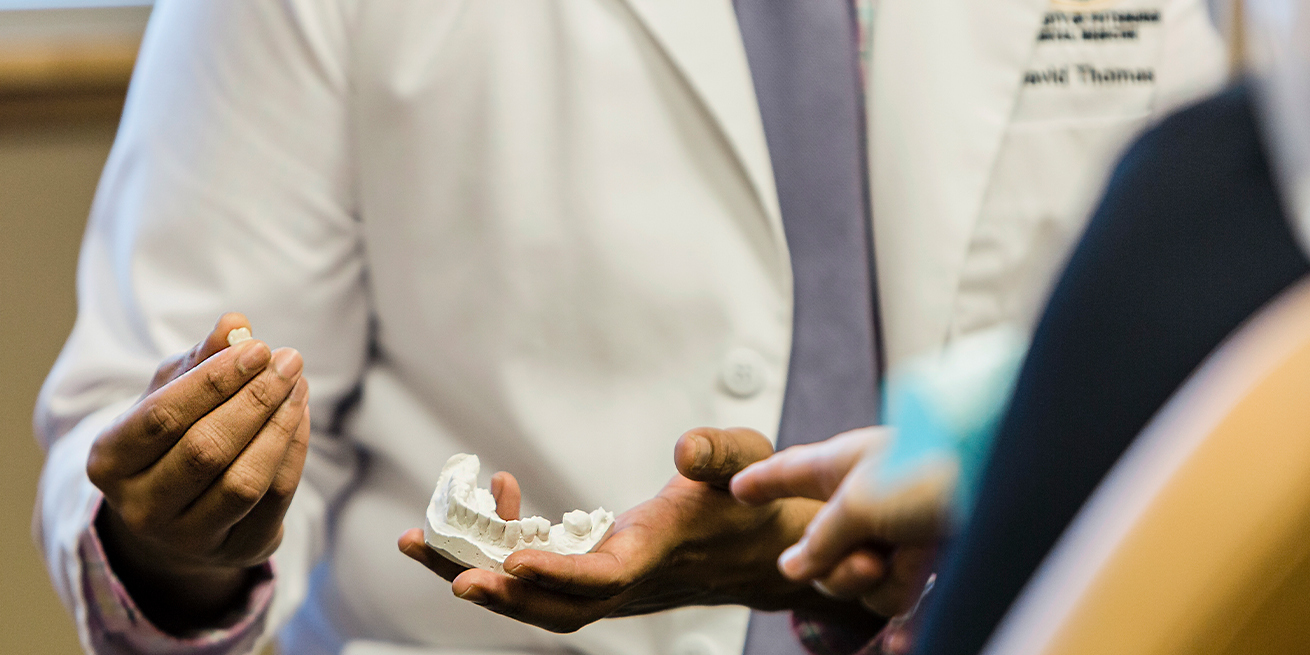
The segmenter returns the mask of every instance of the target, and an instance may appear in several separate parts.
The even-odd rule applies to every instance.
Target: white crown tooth
[[[447,524],[456,525],[458,520],[458,506],[449,498],[447,498],[446,519]]]
[[[479,534],[486,534],[489,528],[491,520],[491,517],[485,514],[478,513],[476,516],[476,528]]]
[[[492,543],[499,543],[505,533],[506,523],[498,518],[493,517],[490,522],[487,536]]]
[[[564,514],[562,522],[564,527],[567,532],[577,537],[585,537],[590,533],[592,526],[592,521],[590,516],[587,512],[579,510],[575,510]]]
[[[239,327],[228,332],[227,339],[229,346],[235,346],[242,342],[250,340],[253,338],[250,329],[245,327]]]
[[[523,533],[523,525],[521,521],[517,520],[506,521],[503,538],[504,542],[507,546],[512,548],[516,545]]]

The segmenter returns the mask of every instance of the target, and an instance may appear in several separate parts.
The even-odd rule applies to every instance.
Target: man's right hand
[[[270,557],[281,541],[283,517],[299,482],[309,441],[308,386],[302,376],[303,360],[297,351],[286,347],[273,352],[262,341],[250,340],[229,348],[226,338],[230,330],[250,325],[240,313],[224,315],[207,338],[188,351],[162,363],[142,400],[96,437],[87,465],[88,477],[106,496],[95,523],[111,565],[143,612],[160,628],[173,633],[214,625],[243,597],[255,568]]]

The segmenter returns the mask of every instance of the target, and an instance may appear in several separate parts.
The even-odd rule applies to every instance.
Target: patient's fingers
[[[860,595],[860,601],[865,607],[882,616],[889,617],[903,613],[913,608],[923,591],[937,553],[935,547],[901,547],[896,550],[889,561],[889,569],[884,580],[867,593]]]
[[[779,569],[788,578],[797,581],[810,580],[826,576],[834,566],[859,544],[871,541],[874,535],[868,533],[868,526],[861,516],[851,512],[847,504],[840,502],[840,494],[823,506],[808,526],[801,540],[786,550],[779,558]]]
[[[730,488],[736,499],[749,504],[762,504],[779,498],[798,497],[826,500],[832,495],[852,468],[862,457],[880,452],[889,441],[889,428],[877,426],[848,431],[822,442],[791,447],[746,468],[732,479]]]
[[[876,543],[923,546],[937,543],[949,529],[952,493],[958,474],[958,464],[952,460],[935,461],[922,467],[914,476],[889,489],[881,489],[873,477],[877,462],[865,458],[849,474],[831,500],[824,505],[808,525],[801,540],[779,557],[779,567],[788,578],[799,581],[824,577],[850,552],[863,544]]]
[[[862,548],[851,553],[838,563],[826,576],[816,579],[811,583],[822,593],[836,598],[847,599],[857,598],[872,591],[885,581],[888,567],[884,557],[868,548]]]

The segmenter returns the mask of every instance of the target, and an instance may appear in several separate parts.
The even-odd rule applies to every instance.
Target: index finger
[[[871,448],[883,448],[889,440],[887,430],[880,427],[870,427],[846,432],[822,442],[793,446],[744,469],[731,479],[730,490],[737,499],[748,504],[763,504],[780,498],[801,497],[825,501],[829,499],[855,464]]]
[[[253,339],[221,351],[147,396],[119,420],[94,447],[88,467],[94,479],[97,473],[124,477],[133,475],[147,468],[167,452],[193,424],[227,400],[264,369],[272,356],[267,344]]]
[[[167,384],[215,354],[229,346],[229,336],[233,331],[244,328],[248,334],[251,326],[249,320],[242,314],[233,312],[222,315],[215,324],[208,335],[189,350],[171,357],[159,366],[147,390],[147,395]]]
[[[595,550],[584,554],[564,555],[533,549],[522,550],[509,555],[504,562],[504,571],[515,577],[532,582],[546,589],[570,595],[592,598],[612,598],[647,576],[654,562],[662,558],[663,542],[651,527],[641,524],[626,525],[612,534]]]
[[[415,528],[406,531],[399,539],[397,544],[400,551],[448,581],[453,581],[457,576],[469,568],[444,557],[426,544],[422,529]]]

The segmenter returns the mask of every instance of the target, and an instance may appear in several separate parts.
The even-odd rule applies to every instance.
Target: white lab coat
[[[563,637],[515,623],[453,598],[446,584],[396,552],[395,538],[419,524],[442,462],[454,452],[476,452],[489,470],[510,469],[524,482],[528,511],[554,517],[575,507],[623,510],[654,494],[672,473],[672,443],[696,425],[749,425],[771,435],[779,419],[792,336],[790,267],[764,134],[732,6],[728,0],[235,0],[221,3],[159,2],[146,37],[120,132],[97,195],[80,262],[78,323],[42,394],[36,422],[50,450],[37,517],[55,583],[86,632],[75,544],[98,498],[82,470],[93,435],[139,396],[160,359],[197,341],[222,311],[245,311],[258,337],[302,350],[311,386],[314,450],[275,559],[279,580],[268,627],[284,624],[313,587],[310,604],[290,634],[302,652],[387,652],[380,642],[432,645],[439,652],[532,652],[571,647],[586,653],[731,655],[742,647],[747,612],[737,608],[695,609],[597,624]],[[1031,321],[1051,275],[1076,236],[1116,152],[1153,116],[1216,86],[1224,76],[1223,47],[1196,0],[881,0],[867,75],[873,216],[886,350],[891,363],[1000,320]],[[1128,44],[1037,43],[1048,10],[1143,6],[1162,12]],[[1152,70],[1149,84],[1024,84],[1027,72],[1080,63]]]

